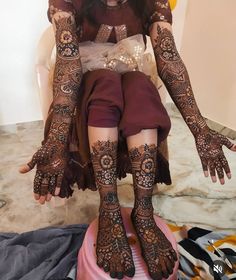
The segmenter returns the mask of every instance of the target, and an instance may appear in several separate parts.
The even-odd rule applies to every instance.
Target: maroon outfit
[[[66,169],[60,196],[67,197],[72,194],[71,186],[75,183],[82,189],[90,188],[92,190],[97,190],[90,155],[88,136],[88,125],[98,127],[119,127],[118,151],[117,174],[118,178],[124,178],[127,173],[131,173],[131,164],[129,159],[126,141],[126,137],[139,133],[142,129],[157,128],[159,152],[157,158],[157,166],[155,183],[159,182],[169,184],[171,183],[168,160],[166,141],[170,128],[170,120],[166,111],[162,103],[158,92],[156,88],[149,78],[144,73],[137,71],[129,72],[122,74],[106,69],[101,69],[90,71],[83,75],[82,83],[78,95],[78,101],[76,113],[73,119],[71,132],[69,139],[69,144],[71,159]],[[117,42],[123,38],[138,34],[148,35],[147,29],[154,21],[166,21],[172,24],[172,19],[169,5],[167,0],[147,0],[147,18],[144,20],[137,16],[129,0],[118,7],[107,7],[101,0],[97,0],[92,8],[91,14],[95,23],[90,23],[89,19],[79,17],[83,2],[82,0],[49,0],[49,7],[48,14],[50,22],[51,16],[57,11],[67,11],[75,15],[78,27],[78,34],[80,42],[86,41],[105,42]],[[50,127],[52,111],[48,117],[45,129],[45,140]]]

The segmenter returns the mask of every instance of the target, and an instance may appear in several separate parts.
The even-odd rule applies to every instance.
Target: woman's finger
[[[49,180],[50,179],[48,175],[47,174],[43,176],[41,184],[40,191],[41,196],[46,196],[48,194]]]
[[[31,169],[28,164],[23,164],[25,165],[21,165],[18,170],[20,170],[18,171],[22,174],[24,174],[30,171]]]
[[[39,195],[41,194],[41,184],[43,177],[43,175],[41,171],[37,170],[36,173],[34,180],[34,189],[33,187],[34,194]]]
[[[235,148],[234,147],[235,145],[226,137],[221,135],[222,139],[221,137],[221,141],[222,145],[224,145],[229,149],[231,150]]]
[[[35,200],[39,200],[40,199],[40,195],[39,194],[35,194],[34,192],[34,198]]]
[[[207,160],[205,159],[201,159],[202,169],[203,169],[204,175],[205,177],[209,177],[208,167]]]
[[[55,192],[55,196],[58,196],[59,195],[62,184],[63,176],[63,172],[60,172],[58,175],[57,180],[57,184]]]
[[[214,183],[218,182],[217,181],[216,177],[215,166],[214,162],[210,162],[209,166],[210,174],[213,184]]]
[[[48,174],[44,174],[44,175],[41,182],[40,190],[40,194],[39,203],[43,205],[44,203],[45,205],[46,198],[48,194],[48,190],[50,177],[49,178]]]
[[[47,202],[51,201],[52,197],[52,194],[48,193],[46,199]]]
[[[231,180],[231,171],[227,160],[224,155],[222,156],[221,156],[219,160],[220,160],[222,168],[223,168],[229,180],[230,178]]]
[[[236,152],[236,144],[235,144],[229,149],[231,150],[235,152]]]
[[[54,195],[55,193],[55,196],[58,196],[60,194],[60,190],[61,188],[56,187],[55,191]]]
[[[26,164],[23,165],[19,167],[19,172],[23,174],[24,174],[30,171],[35,167],[36,163],[32,160]]]
[[[219,180],[222,185],[225,183],[224,177],[224,173],[221,162],[219,161],[221,160],[216,160],[215,163],[217,173]]]
[[[53,175],[50,177],[48,190],[49,194],[54,195],[56,187],[57,180],[57,176],[55,175]]]
[[[41,205],[45,204],[46,198],[45,194],[44,196],[40,196],[40,199],[38,200],[40,204],[43,204]]]

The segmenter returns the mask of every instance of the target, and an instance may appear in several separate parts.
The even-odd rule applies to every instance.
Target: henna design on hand
[[[224,144],[227,148],[232,149],[233,145],[226,137],[210,129],[208,133],[198,134],[195,138],[196,146],[199,154],[203,169],[206,173],[209,169],[211,175],[214,182],[216,181],[216,172],[219,179],[224,179],[224,172],[230,177],[231,172],[227,161],[223,152],[222,147]],[[225,181],[220,181],[223,183]]]
[[[172,273],[177,256],[169,241],[157,226],[154,219],[153,214],[152,195],[155,175],[156,165],[157,148],[155,144],[149,145],[145,144],[137,148],[136,147],[129,150],[129,154],[131,161],[134,184],[135,204],[131,214],[131,219],[139,240],[141,246],[142,254],[147,265],[150,276],[154,279],[162,279],[163,277],[167,278]]]
[[[173,100],[191,131],[195,135],[199,133],[204,130],[208,129],[206,123],[199,110],[196,102],[194,97],[188,73],[186,68],[177,50],[172,33],[168,28],[157,25],[157,36],[154,40],[154,52],[157,63],[158,72]]]
[[[68,155],[64,145],[59,145],[54,141],[49,140],[35,153],[30,163],[27,163],[31,169],[37,164],[37,169],[34,181],[34,193],[45,197],[49,193],[55,196],[55,191],[57,187],[60,188],[62,181],[64,173],[64,169],[68,159]]]
[[[110,272],[110,276],[113,278],[117,277],[117,278],[122,279],[124,275],[131,277],[134,275],[135,271],[131,250],[129,246],[122,219],[120,208],[120,206],[117,195],[117,179],[116,172],[117,150],[117,141],[112,142],[110,141],[97,141],[92,147],[91,157],[93,165],[96,182],[98,187],[101,201],[100,203],[99,216],[99,220],[96,251],[97,257],[97,263],[99,267],[103,268],[105,272]]]

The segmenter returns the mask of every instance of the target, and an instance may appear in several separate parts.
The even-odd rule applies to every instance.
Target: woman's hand
[[[222,146],[225,145],[229,149],[236,152],[236,146],[231,142],[224,136],[210,129],[196,135],[195,139],[197,150],[199,154],[203,169],[205,176],[208,177],[209,175],[208,169],[210,171],[210,175],[214,183],[217,181],[216,172],[218,177],[221,184],[225,184],[224,175],[224,171],[228,178],[231,179],[231,171],[223,151]]]
[[[49,138],[42,146],[33,156],[31,161],[25,165],[21,166],[19,170],[20,173],[26,173],[33,169],[37,165],[36,175],[34,181],[34,196],[42,205],[46,201],[50,201],[53,196],[59,195],[65,168],[68,160],[68,154],[67,150],[66,145],[58,142]]]

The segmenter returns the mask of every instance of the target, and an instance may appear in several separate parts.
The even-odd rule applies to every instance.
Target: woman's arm
[[[160,22],[152,25],[150,33],[152,43],[156,60],[158,72],[160,77],[164,83],[172,99],[176,105],[193,135],[195,135],[203,131],[208,131],[209,129],[205,121],[200,112],[195,100],[192,89],[188,73],[186,68],[177,50],[172,33],[171,27],[170,23]]]
[[[79,45],[76,33],[76,26],[74,17],[68,13],[64,12],[58,12],[53,17],[53,24],[55,32],[56,46],[57,51],[53,82],[53,118],[49,133],[49,138],[52,137],[63,144],[66,144],[71,121],[75,107],[82,76],[82,70],[79,51]]]
[[[223,144],[229,148],[236,151],[236,147],[225,137],[210,129],[209,128],[200,112],[194,97],[188,73],[186,68],[177,50],[173,36],[170,23],[164,22],[154,22],[150,28],[150,34],[156,60],[158,73],[165,85],[170,95],[183,117],[190,130],[195,138],[197,148],[201,161],[205,175],[208,176],[208,169],[210,172],[213,182],[216,182],[216,172],[221,182],[224,185],[224,171],[230,179],[231,176],[230,169],[227,161],[224,155],[222,148]]]
[[[82,76],[82,70],[79,51],[79,45],[76,33],[76,26],[74,17],[71,13],[60,11],[54,14],[52,18],[55,33],[56,49],[56,59],[53,82],[53,97],[52,110],[50,113],[52,116],[52,120],[48,134],[45,139],[42,146],[34,155],[31,161],[20,169],[21,174],[33,169],[36,164],[37,168],[34,183],[34,191],[35,197],[39,202],[43,204],[45,200],[49,201],[53,195],[59,195],[66,165],[68,161],[68,137],[71,125],[72,118],[75,108],[77,100],[77,96],[81,82]]]

